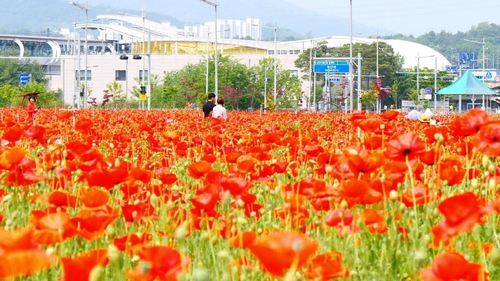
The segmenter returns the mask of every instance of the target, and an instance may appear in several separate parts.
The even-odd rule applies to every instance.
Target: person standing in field
[[[31,123],[35,123],[35,114],[36,114],[38,110],[35,105],[35,99],[34,97],[30,97],[27,105],[28,121]]]
[[[213,108],[212,115],[213,118],[219,118],[219,117],[225,120],[227,120],[227,112],[223,105],[224,105],[224,99],[221,97],[220,96],[217,100],[217,105]]]
[[[210,114],[216,105],[214,102],[215,100],[215,95],[214,93],[210,93],[209,95],[208,93],[208,98],[207,102],[203,105],[204,118],[206,118],[210,116]]]

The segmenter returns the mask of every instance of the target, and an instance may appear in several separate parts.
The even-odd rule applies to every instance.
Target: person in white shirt
[[[224,99],[222,97],[218,97],[217,101],[217,105],[213,108],[212,113],[212,117],[215,118],[219,118],[219,117],[225,120],[227,120],[227,112],[225,108],[223,107],[224,103]]]

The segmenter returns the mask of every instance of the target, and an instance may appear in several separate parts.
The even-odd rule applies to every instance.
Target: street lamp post
[[[87,68],[88,60],[88,9],[88,2],[87,0],[85,6],[83,6],[74,2],[69,2],[71,6],[72,5],[76,7],[85,11],[85,79],[84,100],[84,108],[87,108],[87,103],[88,89],[87,85],[88,77],[88,66]],[[77,47],[80,48],[80,46]],[[81,73],[78,74],[81,75]]]
[[[420,56],[418,52],[417,59],[417,67],[416,76],[417,74],[416,81],[417,91],[418,101],[420,101],[420,96],[419,73],[419,63],[421,58],[428,58],[433,57],[436,55]]]
[[[353,37],[352,30],[353,32],[352,23],[352,0],[350,0],[350,37],[349,64],[349,83],[350,99],[350,103],[351,111],[353,108],[353,74],[352,70],[353,64],[353,60],[352,56],[353,50]]]
[[[482,81],[484,84],[485,68],[485,39],[484,36],[482,42],[478,41],[471,40],[467,39],[464,39],[465,41],[473,43],[480,44],[482,45]],[[483,94],[482,106],[484,107],[484,96]]]
[[[217,6],[216,0],[213,0],[216,2],[212,2],[207,0],[201,0],[199,1],[204,2],[214,7],[215,13],[215,57],[214,61],[215,65],[215,90],[214,88],[215,96],[216,101],[218,97],[218,60],[217,41],[217,24],[218,26],[217,19],[217,10],[218,4]]]
[[[275,21],[274,27],[262,26],[261,27],[272,29],[274,30],[274,75],[274,90],[273,97],[275,106],[276,106],[277,86],[277,25]]]
[[[209,75],[208,77],[209,71],[209,42],[210,34],[216,33],[214,32],[208,32],[207,35],[207,51],[206,68],[206,89],[205,93],[208,94],[209,80]],[[222,31],[228,31],[231,29],[226,29]]]

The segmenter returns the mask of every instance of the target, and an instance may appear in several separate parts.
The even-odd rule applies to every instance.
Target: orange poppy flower
[[[380,129],[380,125],[384,124],[383,123],[383,120],[374,117],[370,117],[362,120],[358,123],[359,128],[364,131],[368,135],[372,133],[378,129]]]
[[[212,168],[211,164],[207,162],[202,160],[203,161],[194,162],[188,165],[187,167],[187,171],[189,176],[195,179],[199,179],[206,175],[206,174],[212,170]]]
[[[403,134],[397,135],[386,144],[386,148],[385,155],[390,159],[399,161],[412,160],[417,157],[424,152],[425,148],[425,144],[419,136],[412,132]]]
[[[424,281],[440,281],[463,280],[473,280],[477,281],[481,280],[488,281],[488,275],[481,265],[467,261],[460,253],[451,252],[453,253],[444,253],[435,257],[431,264],[431,268],[427,268],[420,271],[420,278]]]
[[[8,279],[25,276],[29,276],[35,273],[52,267],[55,263],[55,259],[49,256],[34,243],[31,237],[33,230],[31,227],[13,232],[8,232],[0,229],[0,279]]]
[[[147,184],[151,181],[152,175],[151,171],[135,167],[131,169],[129,173],[129,177],[133,180],[137,180]]]
[[[68,119],[73,116],[73,112],[71,111],[61,111],[57,113],[57,118],[61,119],[63,120]]]
[[[349,207],[354,206],[358,204],[371,204],[375,203],[380,202],[383,198],[382,194],[374,190],[370,186],[366,181],[362,180],[349,180],[344,182],[339,189],[339,196],[347,202]]]
[[[82,191],[79,198],[80,201],[85,207],[90,208],[99,208],[97,207],[105,206],[108,202],[110,197],[109,193],[103,190],[95,188],[89,188]]]
[[[388,227],[385,221],[384,216],[384,211],[382,210],[377,210],[379,211],[372,209],[368,208],[363,210],[362,214],[362,218],[368,230],[371,234],[382,234],[388,231]]]
[[[307,268],[303,273],[305,278],[311,280],[318,280],[325,281],[338,278],[345,278],[349,277],[349,270],[342,270],[342,263],[341,265],[342,254],[338,252],[329,252],[316,255],[312,260],[308,263]]]
[[[254,165],[259,161],[253,157],[249,155],[242,155],[240,156],[239,156],[236,163],[238,172],[244,174],[253,172],[254,168]]]
[[[35,242],[41,245],[52,245],[63,242],[67,239],[74,237],[77,233],[76,229],[71,225],[70,220],[71,219],[69,214],[65,212],[59,212],[55,213],[49,213],[42,217],[38,218],[34,218],[30,219],[32,222],[36,222],[36,230],[33,231],[32,237]]]
[[[253,231],[247,231],[239,233],[235,236],[231,237],[229,240],[229,245],[233,247],[242,248],[247,248],[252,244],[253,244],[256,238],[257,238],[257,234]]]
[[[274,276],[278,277],[282,277],[288,269],[298,269],[305,265],[306,263],[319,248],[319,243],[311,239],[302,233],[296,232],[275,232],[270,234],[261,236],[255,239],[253,244],[246,248],[260,261],[260,262],[264,270]]]

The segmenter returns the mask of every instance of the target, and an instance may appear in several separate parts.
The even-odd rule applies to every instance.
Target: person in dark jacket
[[[215,101],[215,94],[213,93],[209,93],[207,102],[203,105],[204,118],[207,118],[211,116],[211,113],[214,107],[216,106]]]

